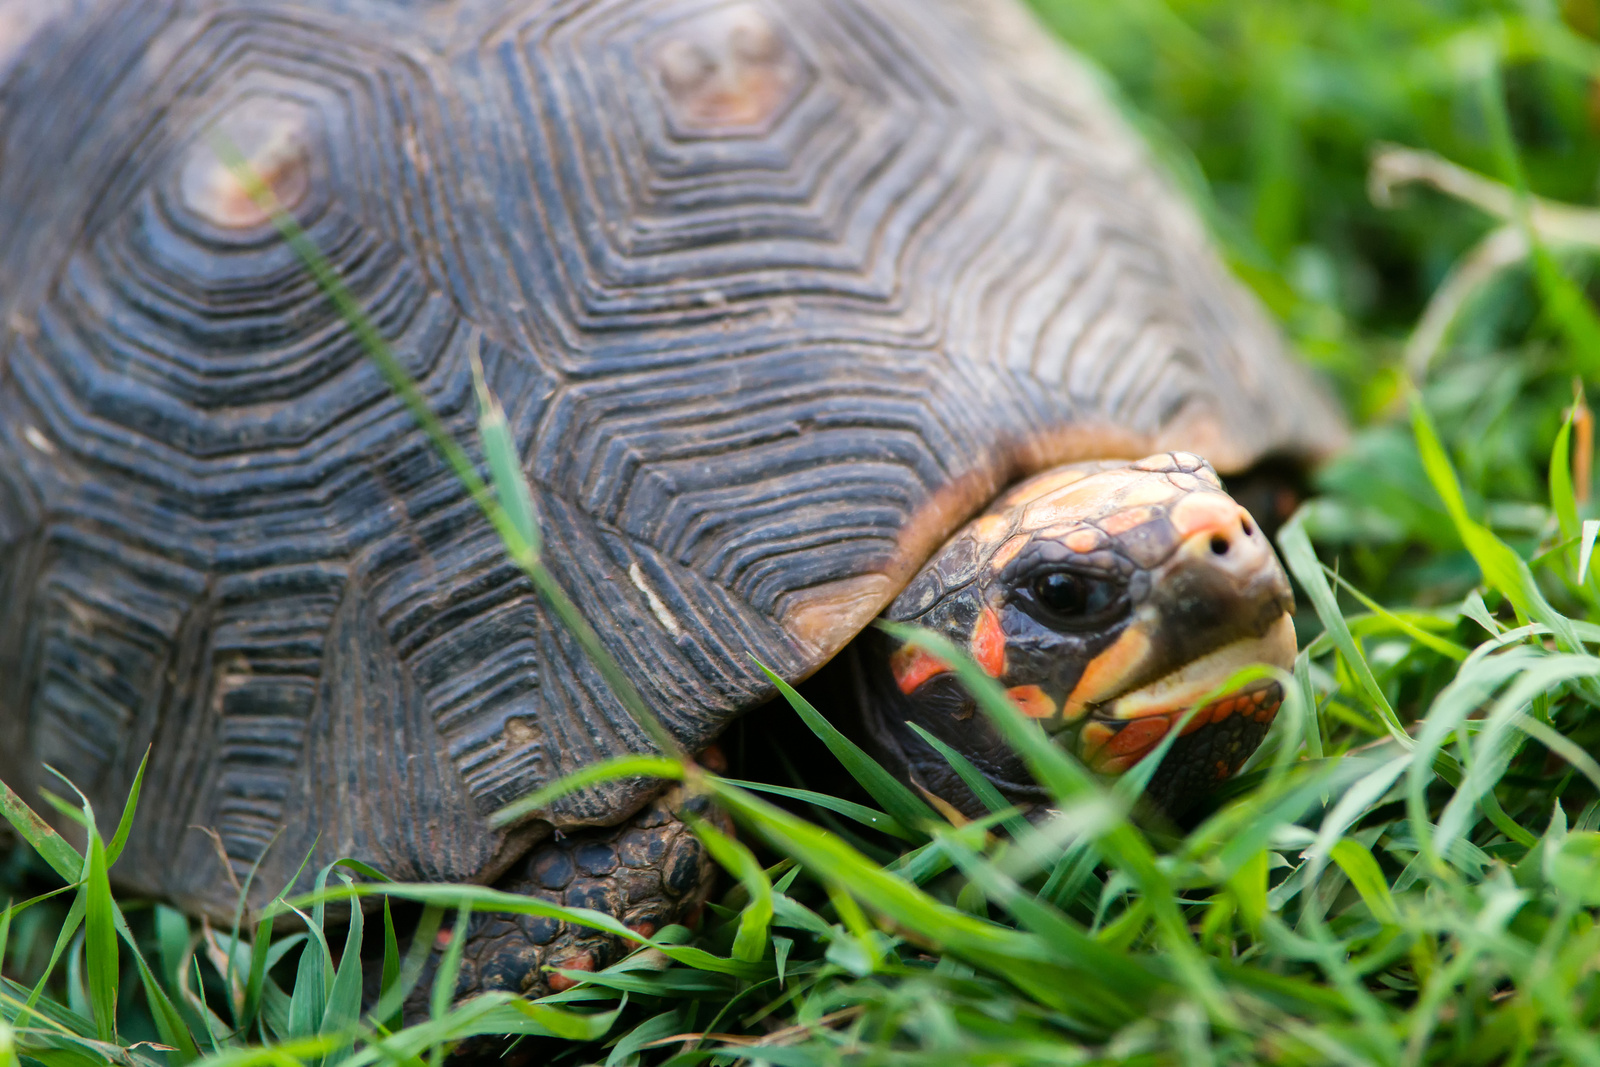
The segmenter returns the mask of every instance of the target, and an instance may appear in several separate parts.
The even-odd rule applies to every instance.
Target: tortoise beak
[[[1187,712],[1241,669],[1260,664],[1291,670],[1297,649],[1292,620],[1294,601],[1288,580],[1268,541],[1244,509],[1225,496],[1194,493],[1175,508],[1172,516],[1182,538],[1174,552],[1151,572],[1151,592],[1119,639],[1091,662],[1066,702],[1066,714],[1090,717],[1081,733],[1082,755],[1097,769],[1119,772],[1138,760]],[[1185,725],[1185,734],[1237,711],[1268,723],[1283,698],[1278,683],[1264,680],[1212,702]]]

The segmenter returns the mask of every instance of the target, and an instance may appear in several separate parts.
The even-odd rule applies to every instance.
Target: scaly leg
[[[702,797],[684,800],[681,790],[673,789],[616,827],[592,829],[542,842],[495,883],[494,888],[570,907],[581,907],[609,914],[647,937],[666,925],[685,921],[704,903],[717,871],[700,841],[678,815],[683,809],[726,830],[728,822]],[[492,990],[507,990],[536,996],[570,987],[572,981],[543,969],[596,970],[609,965],[634,946],[630,942],[589,928],[537,916],[484,913],[471,917],[456,992],[457,999]],[[430,973],[411,998],[424,1002],[407,1006],[424,1012]],[[440,949],[448,945],[451,935],[444,932],[437,943]],[[436,951],[429,972],[441,957]]]

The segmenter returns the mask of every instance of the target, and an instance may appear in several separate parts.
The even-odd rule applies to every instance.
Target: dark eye
[[[1040,576],[1034,580],[1032,590],[1035,601],[1050,613],[1065,619],[1084,619],[1100,615],[1115,604],[1118,590],[1110,583],[1066,571],[1055,571]]]

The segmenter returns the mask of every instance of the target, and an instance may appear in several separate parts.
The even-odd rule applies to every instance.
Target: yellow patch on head
[[[1159,515],[1153,507],[1138,507],[1121,510],[1101,520],[1100,527],[1108,534],[1116,536],[1154,519]]]
[[[1083,469],[1067,469],[1051,474],[1044,474],[1024,482],[1007,494],[1005,500],[1015,503],[1027,499],[1036,499],[1061,490],[1078,482],[1089,476],[1091,472]]]
[[[1179,472],[1168,475],[1169,481],[1178,488],[1187,492],[1192,492],[1198,490],[1202,484],[1198,478],[1189,474]]]
[[[1092,552],[1099,546],[1100,538],[1096,531],[1090,528],[1081,528],[1063,538],[1063,543],[1068,549],[1076,553],[1085,554]]]
[[[1009,516],[1001,514],[989,514],[977,519],[972,526],[973,535],[981,542],[994,542],[1003,537],[1010,528],[1011,522]]]
[[[1116,493],[1143,479],[1145,475],[1123,468],[1119,468],[1090,475],[1059,489],[1019,496],[1018,502],[1031,501],[1030,512],[1036,508],[1048,507],[1070,509],[1099,508]],[[1025,483],[1023,489],[1032,488]]]
[[[1126,680],[1150,656],[1152,649],[1151,640],[1141,625],[1137,622],[1124,631],[1119,639],[1091,661],[1063,705],[1063,711],[1070,717],[1081,715],[1088,705],[1098,702],[1120,690]]]
[[[1119,500],[1120,505],[1125,508],[1164,503],[1175,498],[1178,494],[1166,479],[1158,475],[1149,478],[1142,484],[1136,485],[1125,492]]]

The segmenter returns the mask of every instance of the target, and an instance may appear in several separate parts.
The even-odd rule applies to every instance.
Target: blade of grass
[[[106,848],[105,861],[107,868],[115,864],[126,842],[132,827],[144,776],[150,758],[150,748],[148,747],[138,767],[132,784],[124,804],[117,828],[111,841]]]
[[[749,901],[742,911],[732,950],[733,958],[752,963],[762,959],[774,913],[774,893],[772,885],[760,863],[749,849],[691,813],[685,812],[684,817],[690,828],[703,843],[714,860],[737,877],[749,897]]]
[[[826,810],[840,814],[862,825],[908,842],[921,839],[882,812],[858,803],[809,790],[763,783],[723,778],[728,784],[757,792],[767,793],[805,802]]]
[[[1477,83],[1480,104],[1503,179],[1515,194],[1515,219],[1531,252],[1535,277],[1548,312],[1567,339],[1575,361],[1585,376],[1591,378],[1600,375],[1600,320],[1582,291],[1565,273],[1545,245],[1533,223],[1527,179],[1511,130],[1499,62],[1486,62]]]
[[[89,871],[85,886],[85,940],[89,989],[98,1040],[114,1044],[117,1036],[116,1008],[120,971],[117,935],[113,915],[115,909],[109,881],[105,847],[92,821],[92,814],[86,811],[89,820]]]
[[[1363,693],[1378,712],[1380,721],[1393,739],[1404,747],[1411,748],[1412,741],[1387,699],[1353,637],[1318,561],[1305,528],[1306,509],[1302,508],[1279,531],[1278,542],[1284,561],[1309,597],[1327,633],[1356,679]]]
[[[469,936],[471,917],[473,912],[472,903],[468,900],[461,903],[457,910],[455,922],[451,930],[449,943],[436,972],[430,996],[430,1011],[432,1020],[436,1022],[446,1017],[455,995],[464,948]]]
[[[382,963],[379,990],[380,999],[396,986],[400,976],[400,956],[397,936],[392,916],[389,898],[385,897],[383,901],[384,935],[384,954]],[[378,1021],[385,1030],[392,1030],[400,1025],[400,1017],[396,1015]]]
[[[993,813],[1003,813],[1013,808],[985,776],[964,756],[918,725],[909,721],[905,723],[941,755],[957,774],[970,791]],[[1027,833],[1032,827],[1019,815],[1008,815],[1003,824],[1014,837]]]
[[[684,766],[678,761],[657,756],[626,755],[602,761],[580,769],[494,812],[490,817],[490,826],[507,827],[544,811],[552,801],[593,784],[627,777],[645,777],[680,780],[684,777]]]
[[[829,749],[845,768],[897,823],[915,835],[918,842],[926,839],[925,826],[942,824],[944,820],[926,803],[829,722],[792,686],[757,660],[758,666],[812,731]]]
[[[335,1034],[344,1033],[354,1028],[360,1015],[363,978],[361,955],[363,936],[363,913],[360,906],[351,906],[345,945],[334,976],[319,1029],[321,1034]],[[348,1050],[341,1047],[327,1054],[323,1061],[324,1067],[335,1067],[348,1055]],[[341,872],[339,878],[347,885],[354,885],[353,880]]]
[[[85,859],[3,782],[0,780],[0,812],[22,837],[59,876],[69,883],[77,883],[84,875]]]

